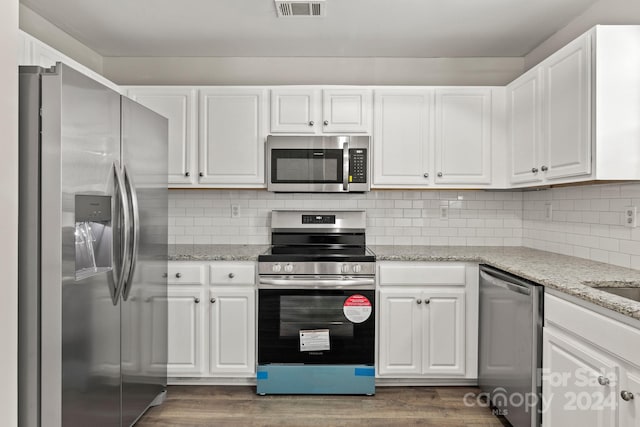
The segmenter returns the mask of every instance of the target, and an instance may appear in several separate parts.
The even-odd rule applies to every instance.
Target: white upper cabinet
[[[241,185],[263,186],[265,181],[264,172],[264,144],[266,136],[265,121],[266,101],[266,90],[259,88],[221,88],[205,88],[200,90],[199,113],[199,161],[200,165],[199,182],[206,185]]]
[[[509,102],[509,159],[510,181],[513,186],[556,184],[596,180],[639,180],[640,175],[640,101],[637,95],[640,89],[640,26],[606,26],[597,26],[559,50],[524,75],[507,86]]]
[[[456,88],[454,89],[437,89],[435,97],[435,169],[436,173],[435,180],[436,184],[491,184],[491,131],[492,123],[491,100],[491,90],[483,88]]]
[[[543,178],[540,173],[541,161],[541,143],[540,112],[541,106],[540,71],[536,69],[528,72],[510,84],[507,88],[507,107],[510,120],[508,126],[510,177],[510,183],[519,183],[538,182]]]
[[[353,88],[338,88],[332,89],[279,87],[271,90],[271,133],[288,133],[311,134],[334,133],[370,133],[371,102],[371,89]]]
[[[186,87],[148,87],[130,87],[127,92],[129,97],[168,119],[169,154],[168,159],[169,184],[188,185],[195,184],[198,176],[197,160],[197,124],[196,120],[197,102],[197,89]]]
[[[572,42],[546,60],[541,67],[544,85],[542,116],[545,163],[539,167],[545,174],[546,178],[559,178],[589,174],[591,170],[591,122],[590,118],[591,92],[591,33]]]
[[[373,185],[408,185],[425,186],[429,184],[429,177],[432,172],[429,142],[432,131],[433,90],[389,90],[381,89],[375,91],[374,102],[374,109],[375,113],[373,150],[374,172]]]
[[[492,186],[493,153],[495,144],[501,149],[501,132],[493,130],[503,125],[504,93],[501,88],[460,87],[456,88],[375,89],[374,98],[374,174],[373,185],[379,188],[424,188],[432,185],[451,188],[485,188]]]

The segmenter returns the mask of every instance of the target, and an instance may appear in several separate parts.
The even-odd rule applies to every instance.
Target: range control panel
[[[349,167],[349,182],[358,183],[367,183],[367,149],[349,149],[349,156],[350,160]]]
[[[336,219],[336,215],[302,215],[302,224],[335,224]]]

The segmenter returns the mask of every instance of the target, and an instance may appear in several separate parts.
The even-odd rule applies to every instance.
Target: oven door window
[[[339,184],[343,182],[343,151],[338,149],[273,149],[271,152],[271,181],[274,183],[324,183],[328,184],[335,183]]]
[[[258,357],[260,364],[271,363],[374,364],[375,312],[361,318],[350,320],[345,316],[345,303],[350,299],[363,297],[371,303],[370,308],[374,308],[374,290],[349,291],[345,290],[259,290]],[[314,331],[324,338],[328,330],[328,344],[319,351],[301,351],[301,331]]]

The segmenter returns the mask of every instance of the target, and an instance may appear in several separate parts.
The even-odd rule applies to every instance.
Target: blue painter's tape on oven
[[[375,375],[375,369],[370,367],[371,368],[355,368],[354,373],[355,376],[367,376],[374,377]]]
[[[263,395],[270,394],[333,394],[356,395],[375,395],[375,368],[369,365],[315,365],[293,364],[267,364],[257,366],[257,394]]]

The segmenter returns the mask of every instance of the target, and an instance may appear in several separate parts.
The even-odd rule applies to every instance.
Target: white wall
[[[19,27],[22,30],[75,60],[96,72],[102,73],[102,64],[103,60],[102,56],[97,53],[45,19],[41,16],[24,5],[20,4],[19,11]]]
[[[623,226],[623,210],[625,206],[640,206],[640,183],[595,185],[559,188],[535,192],[524,192],[523,237],[523,246],[580,257],[631,268],[640,269],[640,228],[628,228]],[[545,204],[552,204],[552,221],[544,220]]]
[[[0,198],[2,205],[0,212],[0,234],[2,242],[0,249],[0,270],[2,274],[0,306],[0,342],[2,346],[0,353],[0,424],[4,426],[17,426],[17,243],[18,221],[18,84],[17,61],[18,27],[18,0],[4,0],[0,5],[0,93],[0,117],[2,133],[2,154],[0,158]]]
[[[373,191],[361,194],[296,194],[272,193],[265,190],[171,190],[169,200],[169,244],[266,244],[270,242],[270,213],[272,209],[364,209],[367,214],[367,245],[449,245],[472,246],[519,246],[522,242],[522,192],[452,191],[439,190],[419,191]],[[231,218],[231,204],[239,204],[241,212],[239,218]],[[440,219],[440,206],[448,207],[449,219]]]
[[[592,27],[598,24],[640,24],[640,1],[636,0],[600,0],[582,14],[575,18],[571,22],[525,56],[524,61],[525,69],[529,69],[537,64],[554,52]]]
[[[181,57],[165,58],[143,57],[130,58],[122,57],[105,57],[103,63],[104,76],[118,84],[139,85],[267,85],[290,84],[345,84],[368,85],[501,85],[511,81],[523,72],[523,58],[385,58],[275,57],[242,58],[238,57]]]

